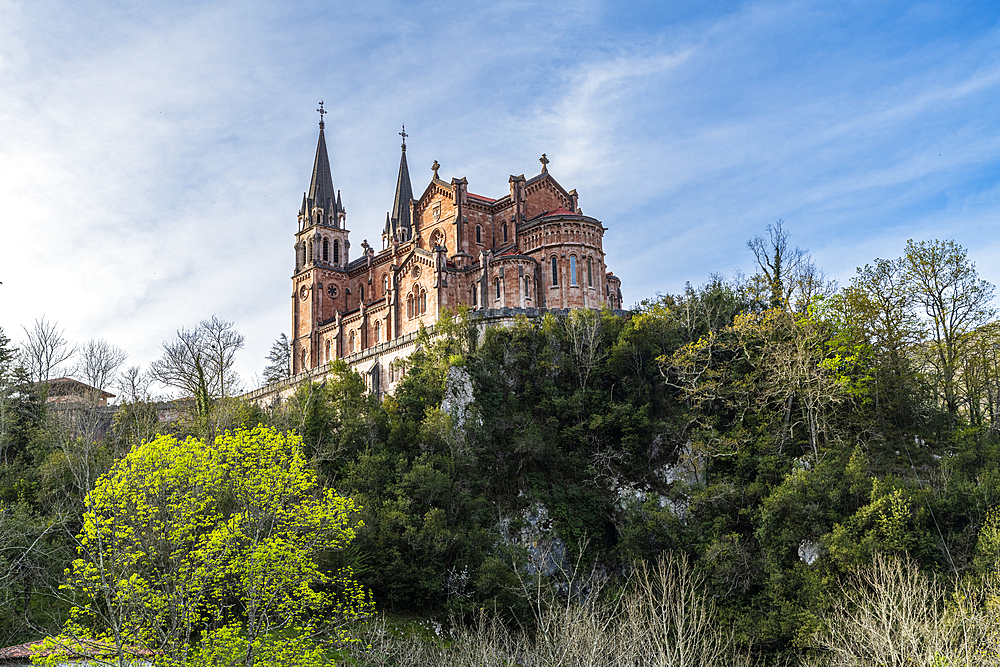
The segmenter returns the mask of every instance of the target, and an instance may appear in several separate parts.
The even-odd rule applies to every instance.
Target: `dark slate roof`
[[[410,201],[414,198],[406,159],[405,143],[402,148],[401,158],[393,207],[391,214],[393,232],[400,227],[411,229],[410,208]]]
[[[324,132],[322,126],[320,130],[310,185],[306,197],[310,209],[314,207],[320,207],[327,211],[336,210],[337,198],[333,184]]]

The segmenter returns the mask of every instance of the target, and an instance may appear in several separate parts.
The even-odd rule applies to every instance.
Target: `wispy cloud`
[[[993,242],[1000,206],[996,114],[1000,84],[997,8],[981,5],[887,3],[876,7],[808,2],[663,3],[419,2],[90,2],[0,0],[0,326],[10,335],[42,313],[60,321],[77,341],[98,335],[125,347],[143,365],[156,356],[161,341],[213,314],[236,321],[249,343],[239,362],[246,378],[258,374],[271,341],[288,326],[292,231],[315,147],[315,103],[325,99],[335,184],[342,191],[355,244],[377,238],[393,192],[400,122],[407,123],[410,166],[419,191],[434,159],[483,195],[503,194],[509,174],[537,171],[540,153],[549,153],[553,175],[580,192],[583,209],[605,221],[609,266],[624,279],[628,301],[704,280],[710,272],[750,267],[743,242],[779,216],[787,219],[795,243],[811,249],[821,265],[842,278],[873,257],[899,254],[907,237],[951,237],[968,246],[986,278],[1000,281],[1000,248]]]

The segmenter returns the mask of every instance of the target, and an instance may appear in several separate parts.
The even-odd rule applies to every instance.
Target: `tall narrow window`
[[[324,263],[329,263],[329,240],[324,236],[322,246],[322,258]]]
[[[570,256],[570,286],[577,286],[577,275],[576,271],[577,267],[577,258],[574,256]]]
[[[328,363],[331,359],[331,344],[330,340],[327,340],[325,345],[326,351],[326,360]]]
[[[587,279],[588,287],[593,287],[592,259],[591,257],[587,257]]]
[[[355,349],[355,335],[352,329],[349,334],[349,340],[348,345],[349,353],[353,354]]]
[[[333,246],[333,263],[338,266],[340,262],[340,246],[339,241],[335,239]]]
[[[482,244],[482,229],[480,225],[476,225],[476,243],[478,244]]]
[[[361,285],[360,290],[360,302],[363,303],[365,302],[365,287]]]
[[[551,259],[551,267],[552,281],[552,285],[558,285],[558,268],[557,259],[554,255]]]
[[[383,276],[383,295],[387,295],[389,290],[389,283],[388,276],[387,274]]]
[[[312,262],[314,257],[313,250],[313,243],[311,240],[308,244],[308,249],[307,262]]]
[[[407,318],[411,320],[414,316],[414,299],[412,294],[407,295]]]
[[[477,285],[473,283],[472,290],[472,306],[475,307],[478,305],[477,302]]]
[[[420,296],[420,313],[423,314],[426,312],[427,304],[427,292],[422,290]]]
[[[502,226],[502,231],[503,241],[504,243],[508,242],[508,227],[506,222],[504,222]]]
[[[375,321],[375,343],[381,343],[381,325],[380,321]]]

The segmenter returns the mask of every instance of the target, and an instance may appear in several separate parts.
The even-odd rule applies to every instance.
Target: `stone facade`
[[[619,279],[607,270],[602,244],[605,227],[580,209],[576,190],[565,190],[548,171],[548,159],[543,154],[541,172],[532,178],[510,175],[507,192],[495,199],[470,192],[466,178],[444,179],[438,176],[439,164],[433,163],[434,175],[420,196],[413,197],[406,159],[405,131],[393,211],[387,217],[379,251],[362,241],[360,255],[352,259],[346,211],[333,185],[322,121],[312,177],[298,216],[292,282],[292,378],[320,373],[329,361],[340,357],[368,376],[373,391],[387,391],[398,380],[390,362],[412,353],[413,337],[421,326],[432,327],[442,312],[463,304],[476,311],[508,312],[556,309],[622,307]]]

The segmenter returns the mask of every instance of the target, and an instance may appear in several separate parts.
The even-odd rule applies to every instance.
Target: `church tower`
[[[414,233],[411,206],[413,194],[406,157],[405,130],[405,125],[399,134],[402,138],[401,157],[392,212],[387,214],[385,226],[382,236],[384,249],[390,248],[395,240],[399,245],[412,240]]]
[[[350,245],[346,226],[346,212],[342,204],[340,194],[334,190],[325,136],[323,116],[327,113],[320,102],[319,136],[309,190],[304,195],[298,218],[298,228],[295,241],[295,267],[293,275],[292,309],[293,313],[292,373],[296,374],[316,367],[326,361],[319,344],[318,329],[321,324],[335,318],[337,313],[346,310],[347,272]]]

